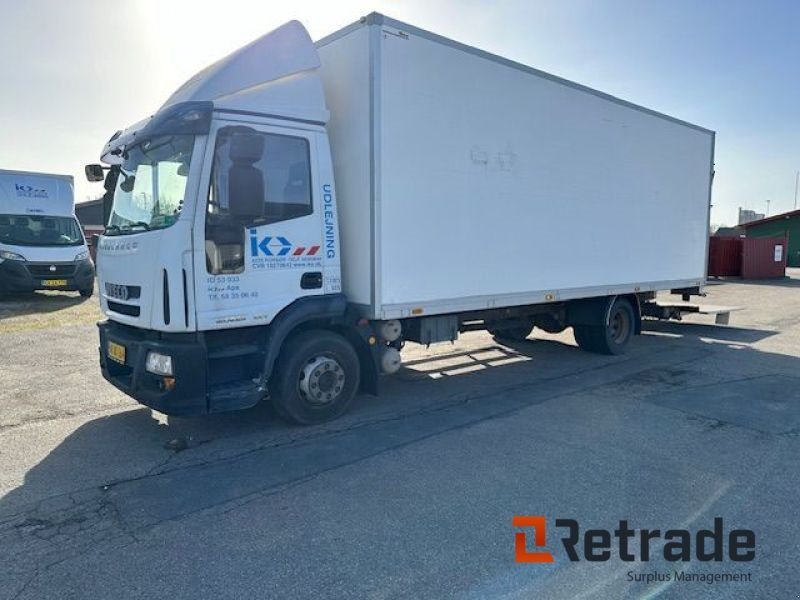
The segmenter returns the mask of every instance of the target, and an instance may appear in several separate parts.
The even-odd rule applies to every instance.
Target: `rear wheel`
[[[316,330],[301,333],[289,339],[284,345],[277,363],[275,376],[269,386],[272,402],[277,412],[286,420],[300,424],[315,424],[332,420],[344,413],[352,403],[359,383],[360,371],[358,358],[355,351],[346,339],[330,331]]]
[[[79,289],[79,293],[81,297],[86,298],[90,298],[93,294],[93,288],[88,288],[80,290]]]
[[[624,353],[629,342],[633,335],[635,326],[635,314],[630,301],[624,298],[618,298],[611,307],[606,325],[596,326],[578,325],[574,326],[574,333],[576,342],[581,349],[592,352],[609,355],[618,355]]]

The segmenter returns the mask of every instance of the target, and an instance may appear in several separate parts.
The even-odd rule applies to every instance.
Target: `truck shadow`
[[[17,317],[33,314],[39,314],[56,312],[80,305],[87,301],[96,303],[96,299],[81,297],[78,292],[42,292],[17,293],[13,294],[6,293],[0,294],[0,320],[8,318]]]
[[[147,409],[136,409],[92,419],[76,429],[25,474],[23,484],[0,499],[0,517],[41,515],[53,498],[75,498],[75,490],[88,490],[112,501],[129,528],[145,528],[161,521],[279,487],[431,437],[547,402],[561,402],[564,397],[584,397],[612,385],[623,391],[602,396],[608,402],[646,401],[687,414],[687,418],[723,421],[740,407],[745,415],[753,412],[753,398],[776,403],[759,392],[760,377],[779,375],[799,383],[800,358],[764,352],[747,345],[767,338],[776,332],[704,325],[659,323],[635,341],[630,353],[622,357],[593,356],[580,351],[571,342],[571,335],[548,336],[508,346],[494,343],[486,336],[469,340],[472,347],[410,357],[401,373],[386,380],[381,398],[358,396],[351,412],[334,423],[311,427],[290,427],[278,420],[266,402],[248,411],[195,419],[155,419]],[[740,377],[752,382],[753,396],[726,393],[708,410],[686,404],[685,398],[672,405],[669,394],[703,385],[704,395],[714,398],[714,385],[724,386]],[[800,396],[788,394],[784,399],[783,424],[800,432]],[[710,379],[704,364],[724,365],[724,372]],[[548,423],[539,421],[532,431],[547,437]],[[753,429],[763,431],[756,419]],[[135,504],[135,514],[125,514]]]
[[[758,342],[778,334],[779,331],[754,329],[729,326],[720,326],[702,323],[690,322],[661,321],[645,320],[643,324],[643,331],[648,332],[671,334],[677,336],[692,336],[726,342],[735,342],[751,344]]]

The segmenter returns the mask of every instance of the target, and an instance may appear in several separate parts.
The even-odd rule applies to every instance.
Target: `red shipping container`
[[[708,276],[713,277],[738,276],[742,275],[742,260],[743,238],[731,237],[711,237],[709,245],[709,253]]]
[[[742,277],[746,279],[781,278],[785,276],[787,256],[787,239],[782,237],[773,238],[747,238],[743,239],[742,262]]]

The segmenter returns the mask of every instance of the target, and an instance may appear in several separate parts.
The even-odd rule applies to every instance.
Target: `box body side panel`
[[[379,146],[375,154],[380,166],[380,217],[376,235],[381,242],[379,308],[385,316],[403,316],[389,307],[423,306],[428,314],[464,306],[464,299],[475,298],[475,308],[570,296],[637,287],[643,285],[703,282],[705,274],[713,133],[665,119],[578,89],[471,54],[439,42],[376,24],[381,28],[379,78]]]

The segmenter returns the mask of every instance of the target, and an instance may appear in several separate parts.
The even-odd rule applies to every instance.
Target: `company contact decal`
[[[210,301],[238,301],[258,298],[258,291],[242,291],[240,275],[221,275],[215,276],[211,275],[207,277],[206,286],[207,296]]]
[[[260,235],[257,229],[253,228],[249,229],[249,251],[250,267],[255,270],[276,269],[313,268],[322,268],[324,259],[332,260],[336,258],[337,252],[336,229],[336,220],[333,197],[332,184],[323,184],[322,191],[323,240],[321,244],[317,241],[309,243],[299,242],[284,235]]]
[[[33,198],[46,199],[50,197],[47,190],[43,188],[38,188],[30,185],[20,184],[16,183],[15,186],[16,196],[24,198]]]
[[[320,244],[295,244],[286,237],[267,235],[260,237],[256,229],[250,229],[249,236],[250,265],[254,270],[273,269],[287,269],[317,267],[322,267],[322,256]]]

